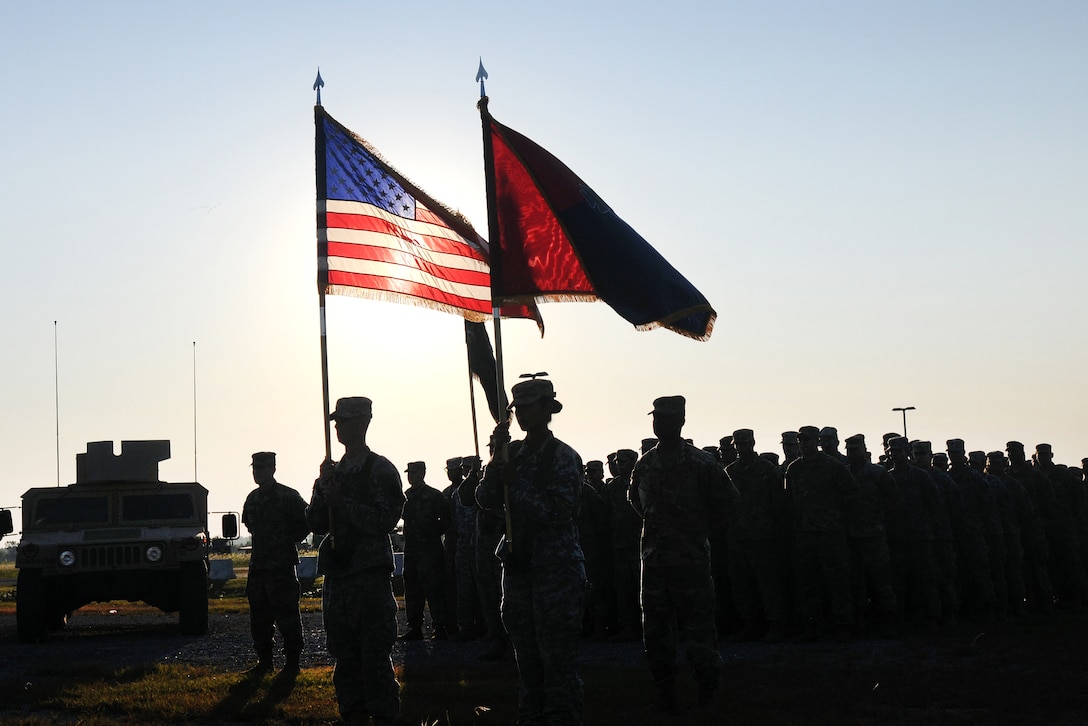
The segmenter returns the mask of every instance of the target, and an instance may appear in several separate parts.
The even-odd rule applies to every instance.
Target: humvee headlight
[[[60,566],[65,568],[73,566],[76,562],[76,557],[74,552],[70,550],[63,550],[58,555],[58,563]]]
[[[146,548],[145,555],[147,560],[153,563],[158,562],[162,559],[163,553],[162,548],[157,545],[153,545]]]

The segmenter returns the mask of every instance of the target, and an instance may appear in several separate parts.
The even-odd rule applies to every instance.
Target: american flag
[[[320,106],[315,108],[318,218],[318,287],[328,294],[359,296],[421,306],[456,314],[474,322],[482,322],[492,314],[487,242],[475,232],[468,220],[432,199],[385,162],[369,144],[330,117]]]

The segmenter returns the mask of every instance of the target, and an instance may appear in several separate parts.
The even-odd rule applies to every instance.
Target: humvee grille
[[[84,547],[78,550],[78,567],[95,568],[138,565],[142,564],[142,544],[125,544],[121,545]]]

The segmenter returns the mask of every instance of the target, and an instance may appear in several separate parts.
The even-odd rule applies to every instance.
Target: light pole
[[[903,420],[903,434],[904,438],[907,438],[906,415],[907,411],[915,410],[915,406],[911,406],[907,407],[895,407],[891,410],[902,412]]]

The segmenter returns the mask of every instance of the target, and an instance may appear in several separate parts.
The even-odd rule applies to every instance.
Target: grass
[[[155,665],[115,669],[64,664],[39,669],[24,682],[0,684],[0,702],[5,704],[3,723],[32,725],[56,723],[58,713],[80,724],[176,724],[237,722],[306,724],[329,723],[337,718],[331,683],[331,668],[304,669],[293,683],[269,677],[260,680],[203,667],[176,665]]]

